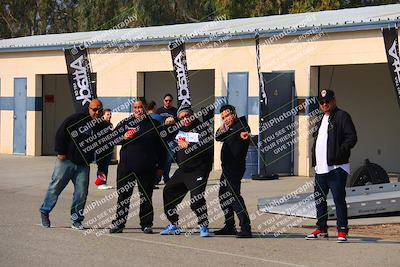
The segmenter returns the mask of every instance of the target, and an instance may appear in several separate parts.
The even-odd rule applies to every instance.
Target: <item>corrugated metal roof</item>
[[[220,20],[207,22],[169,25],[151,27],[122,29],[101,31],[40,35],[25,37],[0,40],[0,52],[55,50],[84,43],[90,43],[90,47],[100,47],[105,45],[114,46],[123,43],[131,45],[144,45],[167,44],[171,41],[178,39],[187,42],[198,42],[213,36],[222,36],[230,34],[232,39],[254,38],[254,33],[258,28],[261,36],[269,36],[280,33],[284,30],[292,29],[286,32],[287,36],[301,34],[314,27],[319,27],[325,32],[334,32],[377,29],[390,25],[397,26],[400,22],[400,4],[367,7],[346,9],[308,13],[282,15],[228,20]]]

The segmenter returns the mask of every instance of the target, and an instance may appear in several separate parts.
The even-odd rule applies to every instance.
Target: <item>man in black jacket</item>
[[[71,212],[72,228],[81,230],[83,229],[82,222],[84,218],[84,209],[88,192],[89,178],[89,164],[95,161],[99,163],[99,167],[104,165],[100,161],[105,160],[105,156],[112,151],[112,147],[107,144],[102,145],[97,141],[101,138],[105,138],[110,132],[109,128],[102,118],[103,109],[101,101],[95,99],[90,102],[87,112],[77,113],[68,117],[59,128],[56,134],[55,146],[55,150],[58,154],[51,180],[43,203],[40,210],[43,227],[50,227],[49,214],[56,204],[58,197],[71,180],[74,185],[74,191]]]
[[[221,153],[222,173],[220,180],[220,185],[219,196],[221,208],[224,212],[225,216],[225,226],[221,229],[214,232],[215,235],[237,235],[238,238],[251,238],[252,236],[249,216],[243,199],[240,192],[241,186],[241,180],[245,171],[245,161],[250,141],[249,134],[250,130],[245,117],[237,118],[236,112],[234,107],[230,105],[225,105],[220,108],[221,117],[223,121],[223,125],[216,131],[216,140],[223,142]],[[234,216],[234,210],[240,221],[241,232],[237,233],[236,230]]]
[[[317,130],[314,134],[314,141],[312,149],[312,165],[315,169],[316,174],[314,191],[317,213],[317,229],[305,238],[312,239],[328,238],[327,225],[328,218],[326,197],[330,188],[332,193],[336,209],[338,238],[338,242],[343,242],[347,241],[348,228],[346,196],[345,188],[347,176],[350,172],[350,165],[349,163],[350,151],[355,145],[357,141],[357,136],[355,127],[349,114],[336,106],[336,101],[334,92],[330,90],[322,90],[319,97],[320,108],[323,113],[322,119],[317,126]]]
[[[171,135],[177,140],[178,146],[176,153],[176,160],[179,167],[164,188],[163,192],[164,210],[166,216],[171,223],[160,233],[161,235],[180,234],[180,229],[178,225],[179,218],[177,208],[178,204],[182,202],[187,192],[190,191],[191,200],[190,201],[190,207],[197,216],[200,229],[200,237],[209,237],[207,207],[204,195],[209,175],[212,168],[212,149],[213,137],[209,130],[212,129],[209,124],[201,124],[193,114],[192,110],[189,106],[183,105],[178,109],[178,118],[179,122],[175,125],[170,127],[175,128]]]
[[[120,157],[120,161],[117,170],[117,182],[118,202],[115,219],[112,223],[110,233],[121,233],[125,226],[128,217],[130,205],[130,199],[132,195],[135,181],[138,185],[140,199],[135,201],[140,204],[140,209],[139,213],[141,229],[145,233],[149,234],[153,233],[152,228],[154,215],[152,203],[152,197],[155,177],[162,175],[162,170],[165,159],[165,148],[161,138],[158,134],[160,123],[145,114],[142,101],[135,101],[133,105],[133,115],[121,121],[113,131],[122,134]]]

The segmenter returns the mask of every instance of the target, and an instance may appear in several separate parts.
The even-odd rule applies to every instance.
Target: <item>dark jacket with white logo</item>
[[[121,141],[118,143],[122,145],[120,152],[120,167],[129,172],[135,172],[139,173],[148,172],[155,172],[156,169],[163,169],[166,157],[165,145],[160,137],[158,133],[160,130],[160,123],[148,116],[146,116],[142,119],[137,119],[132,115],[119,123],[114,130],[114,132],[118,132],[118,137]],[[123,135],[127,132],[128,128],[134,128],[136,131],[134,138],[129,140],[123,140],[122,139]]]
[[[346,112],[336,107],[332,112],[329,117],[328,135],[327,148],[327,162],[329,166],[344,164],[349,162],[350,150],[354,147],[357,142],[357,134],[353,123],[350,115]],[[318,123],[315,132],[313,133],[314,141],[312,148],[312,166],[315,167],[316,165],[316,141],[318,137],[318,132],[322,122],[322,118]]]
[[[88,113],[85,113],[77,113],[67,117],[58,129],[56,133],[55,144],[55,151],[60,155],[66,155],[66,159],[71,161],[77,165],[86,166],[95,161],[105,160],[105,156],[112,151],[113,146],[104,143],[100,144],[99,140],[111,132],[109,125],[103,119],[93,120]]]
[[[165,107],[161,107],[157,109],[156,113],[160,115],[165,119],[167,117],[171,117],[176,118],[177,114],[177,108],[173,107],[171,107],[168,109],[165,108]]]
[[[242,140],[239,133],[247,131],[250,132],[250,128],[247,123],[246,117],[242,116],[233,125],[233,126],[223,133],[216,132],[216,141],[222,141],[223,145],[221,150],[221,154],[222,168],[224,173],[234,173],[238,174],[242,176],[245,170],[246,157],[250,141],[250,139],[246,140]]]
[[[198,172],[207,177],[212,168],[213,158],[213,134],[209,131],[213,128],[211,126],[205,123],[201,123],[196,118],[190,126],[186,127],[181,127],[172,133],[172,137],[175,138],[179,131],[185,132],[186,133],[190,132],[199,134],[199,143],[189,142],[188,149],[182,149],[176,146],[176,160],[179,167],[182,171],[187,172]]]

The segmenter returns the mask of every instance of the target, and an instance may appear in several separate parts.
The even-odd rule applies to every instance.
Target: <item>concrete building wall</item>
[[[350,161],[353,172],[357,168],[364,164],[364,160],[368,158],[373,162],[379,164],[388,171],[396,172],[400,172],[400,157],[399,153],[400,149],[400,113],[387,64],[368,64],[364,65],[328,66],[321,68],[321,89],[328,88],[332,77],[331,89],[335,90],[338,106],[347,111],[351,115],[357,131],[358,137],[358,142],[352,151],[352,155]]]
[[[295,36],[285,37],[272,44],[266,44],[264,38],[260,39],[261,49],[261,60],[262,72],[279,71],[295,71],[296,96],[304,97],[316,94],[315,78],[316,72],[314,66],[345,64],[359,64],[382,63],[386,62],[386,58],[382,36],[379,30],[323,34],[311,43]],[[144,82],[143,72],[164,71],[172,71],[171,54],[162,46],[145,46],[131,52],[125,50],[114,53],[96,54],[96,50],[91,50],[91,59],[93,71],[97,73],[97,90],[100,97],[119,99],[123,100],[135,96],[143,96]],[[213,69],[215,73],[215,97],[226,96],[227,92],[227,76],[229,72],[249,72],[249,97],[258,97],[258,80],[255,57],[255,45],[254,40],[228,40],[211,47],[192,44],[187,44],[186,49],[189,70],[198,70]],[[1,97],[13,97],[13,77],[28,77],[28,96],[35,97],[41,97],[40,74],[66,74],[65,58],[62,51],[0,53],[0,63]],[[41,137],[41,120],[40,111],[28,111],[28,138],[27,155],[40,155]],[[309,139],[305,133],[300,141],[295,152],[295,175],[310,175],[312,171],[309,162],[310,156]],[[12,110],[1,110],[0,153],[12,153],[12,132],[13,114]],[[248,115],[249,121],[253,134],[258,134],[258,113]],[[114,113],[113,119],[114,123],[128,116],[128,112]],[[219,167],[219,151],[220,147],[218,143],[215,147],[215,167]],[[303,115],[296,118],[302,126],[307,125],[308,117]],[[216,128],[220,126],[220,116],[216,115]],[[307,131],[307,127],[300,130]]]

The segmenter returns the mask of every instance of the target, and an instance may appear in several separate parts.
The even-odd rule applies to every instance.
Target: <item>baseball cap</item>
[[[332,90],[326,89],[327,90],[322,90],[319,95],[318,97],[318,101],[320,102],[325,101],[330,101],[334,99],[335,99],[335,94]]]
[[[177,113],[178,117],[180,113],[185,112],[189,113],[189,114],[193,115],[193,109],[192,111],[191,106],[184,104],[185,105],[181,105],[178,110]]]

